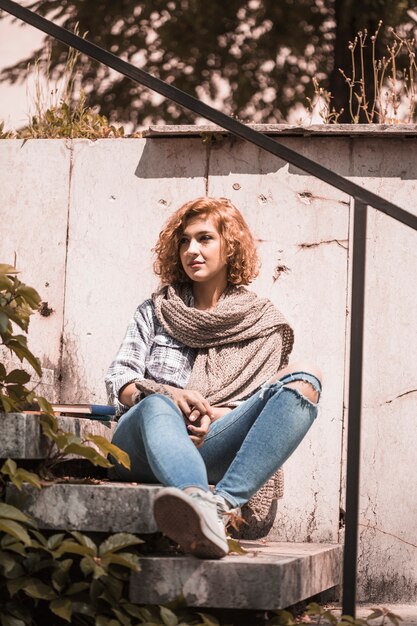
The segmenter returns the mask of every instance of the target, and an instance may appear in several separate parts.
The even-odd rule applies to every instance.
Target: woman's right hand
[[[205,415],[209,416],[211,422],[214,418],[214,413],[213,409],[209,403],[198,391],[187,389],[182,389],[167,385],[163,385],[167,388],[175,403],[189,422],[195,422]]]

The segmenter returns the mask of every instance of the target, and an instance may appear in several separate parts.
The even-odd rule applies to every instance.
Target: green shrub
[[[26,285],[19,280],[17,276],[19,272],[12,266],[0,263],[0,346],[14,354],[21,362],[25,361],[30,364],[37,375],[41,376],[41,366],[39,360],[28,350],[26,334],[28,330],[30,317],[40,304],[40,296],[33,288]],[[36,394],[25,386],[30,380],[32,376],[23,369],[17,369],[7,372],[4,364],[0,362],[0,406],[5,412],[18,411],[26,404],[33,401]],[[24,334],[15,332],[16,325]]]

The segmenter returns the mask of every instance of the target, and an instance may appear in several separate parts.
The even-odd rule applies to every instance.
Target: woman
[[[303,364],[287,365],[293,342],[293,332],[281,314],[269,300],[260,298],[245,288],[258,274],[258,260],[253,238],[242,216],[228,199],[204,197],[188,202],[170,217],[157,242],[154,268],[163,286],[138,308],[119,351],[108,372],[106,382],[110,399],[121,415],[112,441],[130,455],[131,471],[116,465],[111,478],[163,484],[154,502],[154,514],[159,529],[188,552],[202,558],[220,558],[229,551],[222,518],[247,502],[296,449],[315,419],[321,386],[319,372]],[[212,493],[208,483],[216,485]]]

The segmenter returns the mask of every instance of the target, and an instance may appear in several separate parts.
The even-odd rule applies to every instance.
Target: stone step
[[[49,441],[42,435],[38,416],[33,414],[18,413],[0,414],[0,458],[11,458],[17,460],[33,460],[45,458]],[[56,418],[60,426],[64,431],[68,431],[82,437],[87,434],[100,435],[110,440],[117,422],[108,422],[76,417],[61,416]]]
[[[141,559],[141,571],[130,576],[130,600],[135,603],[164,604],[182,596],[189,607],[230,608],[272,610],[282,609],[339,585],[341,580],[342,546],[332,544],[313,544],[248,541],[240,544],[249,551],[244,555],[229,555],[220,560],[202,560],[189,556],[172,556],[166,557],[146,556]]]
[[[284,608],[339,584],[342,553],[340,545],[279,543],[256,541],[241,542],[248,551],[245,555],[230,555],[219,561],[200,560],[190,556],[142,556],[141,571],[131,575],[130,592],[132,602],[148,604],[164,604],[183,596],[188,606],[197,607],[253,609],[271,610]],[[40,491],[29,485],[24,485],[21,492],[12,484],[7,484],[5,498],[8,503],[16,505],[35,519],[41,529],[112,533],[127,532],[142,534],[157,532],[152,512],[153,499],[161,486],[98,481],[93,484],[67,483],[53,483]],[[0,438],[0,457],[19,459],[43,459],[46,453],[47,442],[42,436],[37,415],[9,414],[0,416],[2,423]],[[61,417],[57,419],[62,428],[82,437],[87,432],[111,438],[116,423],[105,423],[83,418]]]
[[[161,485],[138,485],[134,483],[99,482],[101,484],[87,484],[53,483],[40,491],[29,485],[24,485],[21,492],[13,485],[9,483],[6,490],[6,502],[13,504],[34,518],[41,529],[77,530],[95,532],[128,532],[141,534],[157,532],[153,514],[153,500]]]
[[[131,602],[150,604],[165,604],[183,595],[188,606],[271,610],[283,608],[335,586],[340,583],[341,546],[330,544],[305,544],[265,542],[261,540],[242,542],[248,553],[244,555],[230,555],[219,561],[202,560],[189,556],[142,556],[141,561],[141,572],[131,575]],[[133,483],[101,482],[97,484],[54,483],[39,491],[29,485],[24,485],[21,493],[11,484],[6,485],[6,502],[16,505],[35,519],[40,529],[77,530],[88,532],[128,532],[140,534],[153,533],[157,531],[152,512],[153,499],[161,487],[157,485],[140,485]]]

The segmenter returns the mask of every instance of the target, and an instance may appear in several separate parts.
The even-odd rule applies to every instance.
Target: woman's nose
[[[199,249],[197,240],[193,239],[191,239],[189,243],[187,252],[190,254],[197,254],[199,253]]]

